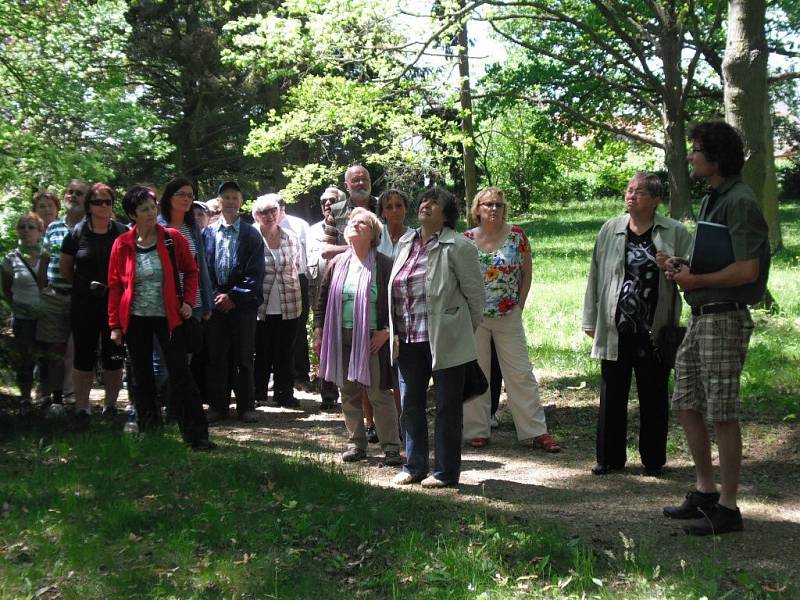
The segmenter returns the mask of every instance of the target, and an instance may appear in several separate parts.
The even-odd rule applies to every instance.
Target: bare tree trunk
[[[683,79],[681,69],[681,55],[683,48],[682,34],[673,20],[661,31],[659,38],[664,75],[664,90],[662,96],[662,120],[664,132],[665,163],[668,173],[668,187],[670,214],[673,218],[680,219],[691,217],[690,183],[687,159],[685,121],[685,113],[682,100],[683,88]]]
[[[766,0],[728,0],[728,33],[726,50],[723,62],[725,112],[727,121],[742,132],[745,142],[745,165],[743,171],[743,178],[753,190],[760,201],[769,229],[770,245],[774,252],[781,246],[781,239],[777,199],[777,186],[775,174],[770,103],[768,91],[767,69],[768,53],[765,31]]]
[[[461,126],[463,135],[463,152],[465,195],[465,212],[468,222],[472,225],[472,219],[470,215],[470,207],[472,200],[477,192],[477,176],[472,104],[469,68],[467,20],[465,17],[458,32],[458,42],[459,46],[458,57],[460,84],[460,100],[462,116]]]

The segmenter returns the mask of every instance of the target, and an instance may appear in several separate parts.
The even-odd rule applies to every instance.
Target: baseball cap
[[[220,184],[217,190],[217,196],[221,195],[225,190],[229,189],[233,189],[241,193],[242,192],[238,184],[234,181],[227,181]]]

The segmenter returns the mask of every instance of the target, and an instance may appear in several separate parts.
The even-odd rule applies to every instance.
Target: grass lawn
[[[24,421],[0,415],[0,598],[483,598],[797,598],[797,581],[769,581],[745,568],[733,573],[713,558],[680,568],[661,568],[635,540],[621,539],[618,552],[598,552],[588,539],[568,536],[558,521],[533,521],[512,510],[487,509],[463,496],[414,493],[370,485],[352,472],[311,459],[307,453],[280,454],[267,443],[220,440],[221,450],[210,454],[188,453],[175,432],[132,438],[101,422],[77,434],[58,421]],[[531,355],[546,397],[566,388],[579,388],[586,405],[581,414],[591,415],[597,388],[599,365],[588,357],[590,344],[580,328],[583,292],[594,236],[603,222],[618,211],[621,202],[601,201],[578,205],[543,207],[519,219],[529,232],[534,251],[534,288],[525,312]],[[800,403],[800,298],[800,205],[788,204],[782,210],[785,251],[775,258],[769,286],[780,308],[777,314],[757,313],[757,325],[746,367],[743,393],[748,414],[767,423],[794,419]],[[671,433],[670,451],[683,452],[679,432]],[[589,416],[585,426],[590,437],[593,424]]]

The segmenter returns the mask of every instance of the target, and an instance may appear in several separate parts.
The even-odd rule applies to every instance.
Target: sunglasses
[[[88,202],[92,206],[100,206],[104,205],[109,206],[113,206],[114,202],[114,200],[110,199],[95,199]]]
[[[17,230],[37,230],[39,229],[37,225],[29,223],[25,223],[17,225]]]
[[[77,196],[84,196],[85,192],[82,190],[73,190],[71,189],[66,191],[68,195]]]

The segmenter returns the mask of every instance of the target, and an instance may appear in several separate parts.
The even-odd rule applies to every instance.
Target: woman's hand
[[[313,335],[313,341],[312,343],[315,354],[319,357],[321,348],[322,334],[322,328],[315,328]]]
[[[184,302],[179,309],[179,314],[184,320],[189,318],[192,314],[192,307],[188,305],[188,304]]]
[[[110,331],[110,337],[111,341],[115,343],[116,345],[121,346],[123,342],[123,338],[122,329],[116,328]]]
[[[386,343],[389,338],[389,331],[385,329],[380,330],[376,330],[371,339],[370,346],[371,353],[375,353],[379,351],[382,346]]]

